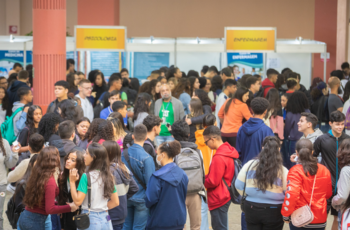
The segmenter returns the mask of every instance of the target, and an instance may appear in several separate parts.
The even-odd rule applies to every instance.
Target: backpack
[[[8,141],[10,146],[12,145],[12,144],[16,139],[17,138],[14,131],[14,124],[13,120],[16,115],[23,110],[23,107],[19,107],[10,117],[7,116],[5,121],[1,124],[1,131],[2,137]]]
[[[350,107],[349,107],[346,113],[345,125],[345,129],[348,130],[350,130]]]
[[[6,214],[10,224],[11,225],[13,229],[17,229],[17,223],[21,213],[25,210],[25,206],[22,203],[22,202],[16,206],[15,204],[14,195],[13,195],[8,202],[7,207]],[[25,185],[22,185],[23,189],[25,190]]]
[[[205,178],[204,171],[203,160],[200,154],[200,153],[193,149],[189,148],[181,148],[181,150],[180,154],[176,156],[175,161],[175,162],[180,168],[184,170],[184,171],[188,177],[189,180],[187,190],[187,194],[195,194],[204,189],[204,176]]]
[[[256,93],[255,97],[264,97],[264,93],[265,89],[270,87],[273,88],[270,86],[266,86],[264,87],[260,87],[259,91]]]
[[[231,186],[229,187],[223,177],[222,179],[223,181],[230,193],[232,203],[237,204],[241,204],[241,196],[238,192],[235,186],[235,182],[238,176],[238,175],[242,168],[242,164],[240,160],[238,159],[234,159],[234,175],[231,184]]]

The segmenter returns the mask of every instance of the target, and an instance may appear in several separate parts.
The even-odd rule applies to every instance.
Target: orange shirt
[[[218,117],[224,120],[222,125],[221,132],[226,133],[237,133],[239,129],[242,125],[243,117],[247,120],[252,116],[246,103],[243,102],[237,99],[233,99],[228,110],[226,114],[225,115],[224,109],[225,111],[226,103],[230,100],[226,100],[226,101],[221,108],[218,114]]]
[[[198,130],[195,132],[196,142],[195,142],[197,145],[199,150],[201,150],[203,158],[203,162],[205,173],[206,176],[209,173],[209,169],[212,158],[215,155],[216,151],[217,150],[212,150],[204,143],[204,139],[203,135],[204,129],[200,129],[202,130]]]

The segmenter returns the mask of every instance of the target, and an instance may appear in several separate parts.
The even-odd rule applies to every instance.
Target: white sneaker
[[[7,191],[11,193],[12,194],[16,193],[15,192],[16,187],[15,187],[10,184],[8,184],[7,187]]]

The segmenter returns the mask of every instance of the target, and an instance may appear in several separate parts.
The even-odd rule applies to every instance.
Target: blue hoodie
[[[260,152],[262,148],[262,144],[266,136],[274,136],[274,135],[270,127],[267,126],[262,119],[256,118],[251,118],[242,125],[238,132],[236,142],[236,149],[240,155],[240,159],[243,165],[257,156]]]
[[[152,174],[147,187],[145,201],[146,207],[150,209],[150,215],[147,222],[146,230],[176,230],[183,229],[186,222],[186,206],[185,204],[187,192],[188,178],[185,172],[174,163],[169,163],[157,171]]]

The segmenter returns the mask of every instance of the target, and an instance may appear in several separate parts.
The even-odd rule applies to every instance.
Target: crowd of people
[[[173,66],[154,70],[141,85],[139,79],[131,78],[127,69],[112,74],[106,83],[103,72],[94,69],[88,75],[74,70],[74,60],[68,59],[66,80],[61,80],[52,85],[56,99],[49,104],[46,111],[33,103],[32,66],[27,66],[25,71],[20,64],[16,64],[9,78],[0,77],[0,183],[0,229],[4,229],[2,215],[5,209],[10,223],[14,229],[31,230],[51,229],[152,230],[176,230],[185,229],[188,222],[191,230],[209,230],[209,217],[214,230],[228,230],[228,211],[232,202],[241,205],[241,230],[281,230],[286,223],[292,229],[325,229],[327,224],[332,225],[332,230],[346,229],[350,222],[350,99],[349,63],[344,63],[339,70],[333,70],[327,82],[315,77],[307,90],[301,83],[301,75],[288,68],[283,69],[281,73],[273,69],[268,69],[265,76],[246,74],[240,77],[234,71],[235,66],[223,68],[220,72],[215,66],[203,66],[201,73],[191,69],[187,74]],[[304,215],[306,209],[313,216],[301,223],[299,218]],[[5,204],[6,191],[13,193],[9,203]],[[334,217],[332,224],[327,222],[328,212]]]

